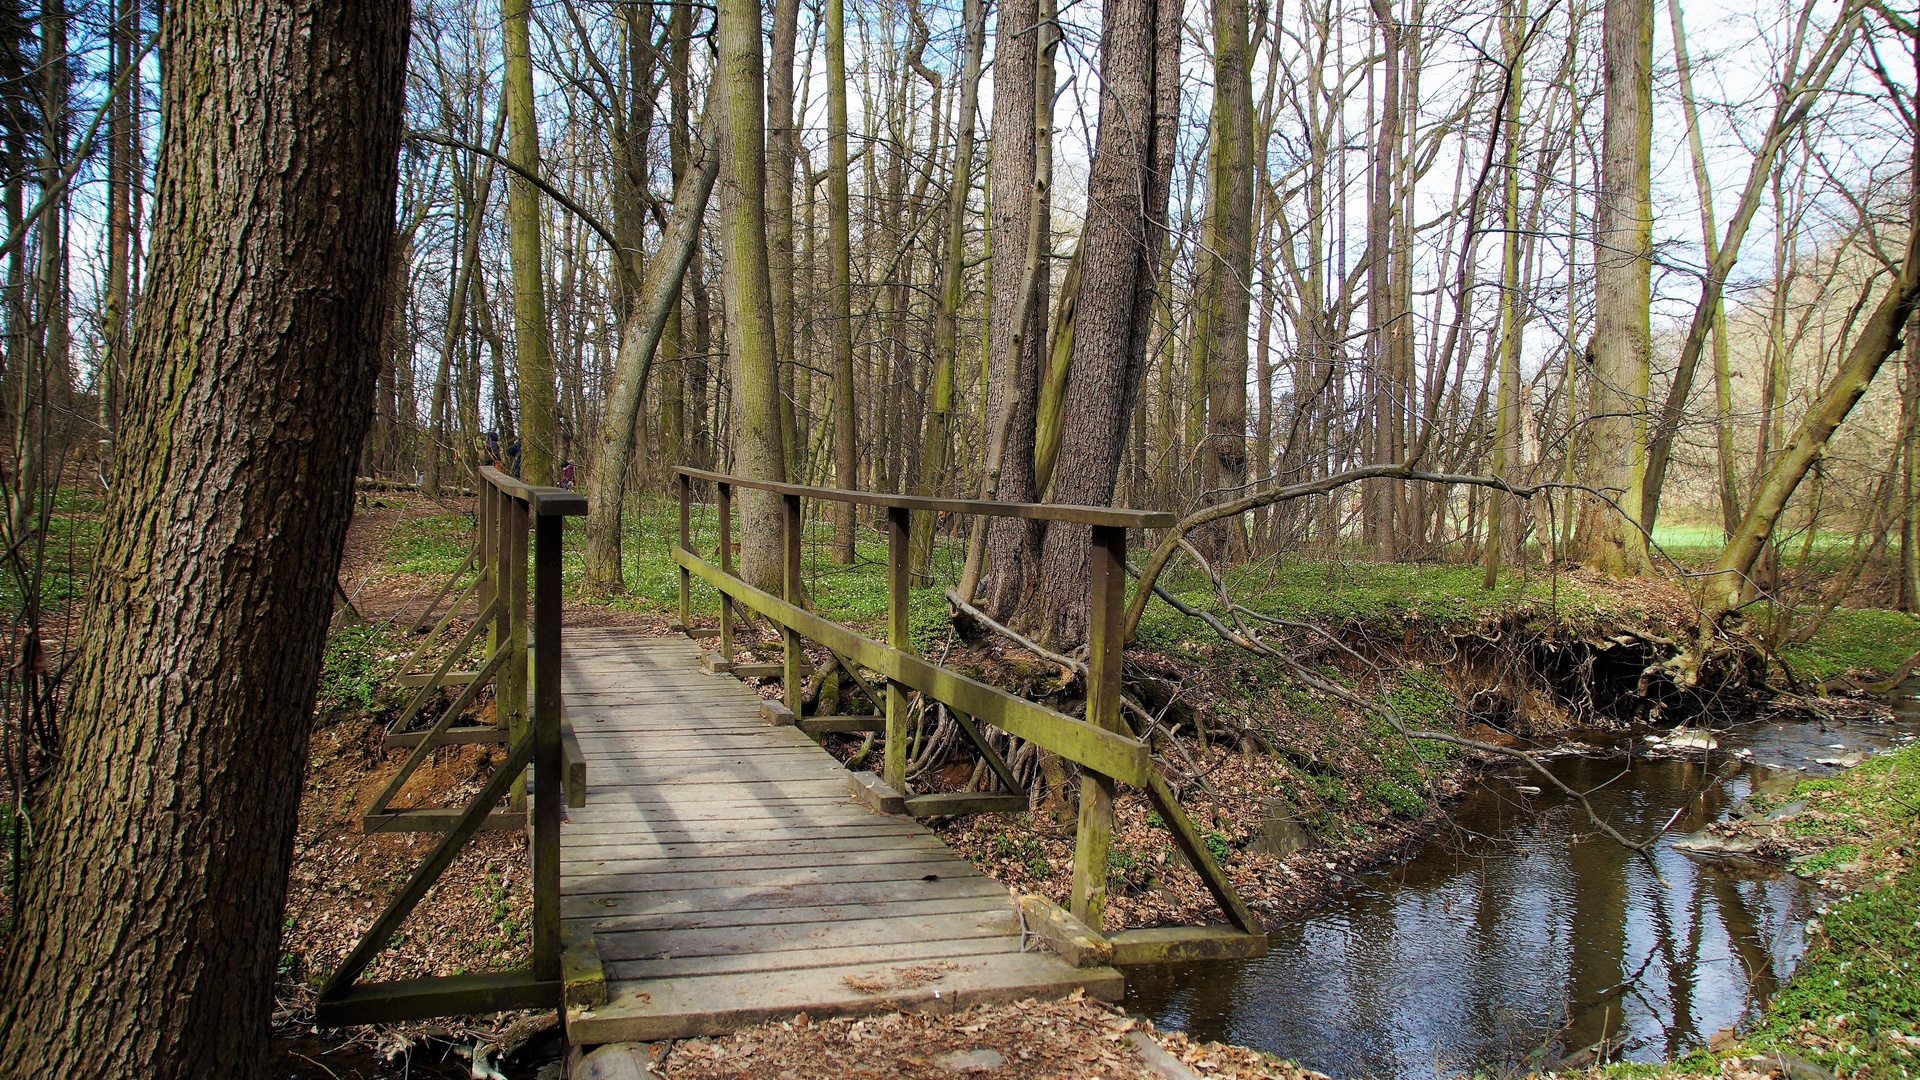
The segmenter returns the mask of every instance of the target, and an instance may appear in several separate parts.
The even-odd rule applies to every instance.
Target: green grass
[[[390,537],[387,559],[390,567],[401,572],[444,576],[453,573],[467,556],[473,541],[474,519],[467,515],[450,514],[405,519],[397,524]]]
[[[1889,674],[1920,648],[1920,619],[1895,611],[1861,608],[1836,608],[1808,643],[1785,647],[1781,654],[1797,673],[1822,680],[1833,679],[1853,670]]]
[[[1230,594],[1238,602],[1266,615],[1331,624],[1350,623],[1395,627],[1408,620],[1424,620],[1442,625],[1471,623],[1491,614],[1529,607],[1545,612],[1555,610],[1582,619],[1604,614],[1632,617],[1640,613],[1594,598],[1567,579],[1540,572],[1503,574],[1495,590],[1481,589],[1482,568],[1458,564],[1400,563],[1299,556],[1229,568],[1222,573]],[[1181,615],[1167,605],[1155,601],[1145,611],[1138,634],[1143,642],[1164,647],[1184,640],[1210,640],[1213,632],[1199,621]],[[1161,584],[1190,605],[1205,608],[1217,604],[1217,594],[1202,573],[1181,561],[1162,574]]]

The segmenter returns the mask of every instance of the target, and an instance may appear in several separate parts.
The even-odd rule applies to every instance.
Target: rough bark
[[[749,478],[784,482],[786,471],[779,416],[779,384],[767,243],[764,82],[761,42],[761,10],[758,0],[721,0],[718,19],[720,41],[719,74],[725,106],[728,162],[723,197],[726,224],[724,242],[729,349],[734,375],[735,470]],[[785,567],[779,496],[761,490],[741,491],[741,577],[759,588],[779,592]]]
[[[1601,175],[1595,215],[1595,327],[1589,351],[1588,481],[1608,498],[1587,500],[1576,538],[1585,564],[1614,576],[1635,576],[1649,569],[1647,540],[1639,525],[1645,480],[1650,337],[1651,212],[1650,201],[1651,78],[1653,18],[1651,0],[1606,0],[1603,17],[1604,89]]]
[[[1050,503],[1105,505],[1112,497],[1150,336],[1155,276],[1165,238],[1165,222],[1178,113],[1179,9],[1171,0],[1106,0],[1103,11],[1099,128],[1089,174],[1086,224],[1080,251],[1081,271],[1076,334],[1059,462]],[[1052,586],[1036,597],[1039,626],[1054,649],[1070,648],[1087,639],[1089,528],[1054,521],[1046,531],[1039,573]]]
[[[1035,497],[1032,462],[1040,360],[1047,323],[1047,243],[1050,235],[1048,177],[1042,174],[1041,142],[1051,142],[1051,76],[1041,85],[1041,45],[1055,40],[1052,24],[1043,22],[1039,0],[1004,0],[996,20],[990,186],[992,247],[1001,254],[990,267],[990,352],[985,414],[992,432],[984,452],[999,459],[989,466],[994,499],[1031,502]],[[989,570],[981,606],[997,618],[1006,619],[1019,601],[1032,528],[1024,521],[997,520],[983,524]]]
[[[152,273],[138,314],[124,419],[70,692],[67,745],[37,806],[39,848],[31,852],[0,986],[0,1071],[9,1076],[263,1077],[281,920],[315,688],[352,493],[354,461],[369,421],[394,209],[408,16],[401,0],[344,5],[264,3],[239,20],[226,3],[169,3],[161,20],[163,145],[156,184]]]

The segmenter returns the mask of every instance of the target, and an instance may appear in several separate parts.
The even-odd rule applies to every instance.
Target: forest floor
[[[1506,575],[1498,590],[1481,591],[1478,567],[1298,557],[1230,569],[1223,583],[1239,604],[1325,628],[1351,653],[1299,637],[1289,646],[1341,684],[1385,700],[1410,723],[1516,746],[1542,745],[1579,727],[1628,727],[1657,719],[1665,703],[1618,713],[1604,708],[1691,623],[1687,597],[1665,583],[1612,583],[1577,571],[1532,569]],[[1283,668],[1222,643],[1205,625],[1152,603],[1129,658],[1128,686],[1178,735],[1160,756],[1190,813],[1250,904],[1272,921],[1308,910],[1365,868],[1404,856],[1430,834],[1448,802],[1484,763],[1478,755],[1413,748],[1378,720],[1291,681]],[[405,755],[380,749],[381,731],[405,701],[386,681],[412,644],[386,621],[412,616],[464,556],[471,536],[470,501],[363,493],[339,579],[361,620],[344,615],[329,640],[289,898],[278,1028],[280,1076],[469,1075],[472,1046],[510,1049],[506,1075],[529,1075],[556,1035],[531,1017],[320,1034],[310,1027],[312,988],[331,969],[432,842],[429,836],[362,836],[358,818]],[[524,843],[510,834],[481,834],[367,975],[371,978],[511,968],[525,952],[529,901]],[[1122,796],[1112,851],[1112,926],[1210,921],[1218,914],[1143,800]],[[1040,798],[1034,811],[1011,821],[954,820],[937,826],[948,843],[1008,887],[1064,898],[1071,864],[1071,809]],[[763,1068],[774,1048],[898,1042],[902,1052],[1000,1020],[965,1014],[880,1031],[822,1022],[797,1031],[791,1024],[683,1048],[670,1075],[780,1075]],[[665,634],[678,582],[660,539],[676,528],[664,503],[630,516],[626,540],[627,594],[611,601],[580,598],[578,551],[565,563],[567,625],[623,625]],[[912,631],[919,651],[1069,711],[1078,706],[1062,673],[1005,641],[961,638],[936,587],[913,592]],[[1787,654],[1794,668],[1821,681],[1892,670],[1920,644],[1912,619],[1869,609],[1837,608],[1814,639]],[[807,544],[808,591],[825,615],[874,628],[885,610],[884,545],[876,535],[863,540],[854,567],[828,564],[821,537]],[[472,746],[437,750],[400,802],[452,806],[478,789],[500,751]],[[1098,1050],[1118,1019],[1090,1002],[1049,1021],[1068,1057]],[[1294,1077],[1299,1071],[1246,1050],[1182,1047],[1229,1075]],[[918,783],[951,790],[974,781],[974,767],[933,763]],[[1197,573],[1168,579],[1171,590],[1201,607],[1217,597],[1212,583]],[[872,750],[859,736],[829,737],[829,748],[846,759]],[[935,579],[957,576],[958,545],[938,546]],[[715,543],[711,519],[695,520],[695,546]],[[915,1075],[899,1061],[889,1070],[806,1075]]]

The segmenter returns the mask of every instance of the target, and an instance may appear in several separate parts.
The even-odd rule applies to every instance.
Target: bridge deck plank
[[[603,1005],[566,1010],[569,1035],[580,1044],[711,1035],[803,1011],[813,1016],[856,1015],[898,1007],[945,1010],[977,1003],[1061,996],[1080,986],[1101,997],[1118,997],[1123,982],[1112,969],[1074,969],[1052,954],[1023,951],[1004,888],[976,871],[919,823],[875,814],[851,797],[841,765],[798,729],[763,724],[755,692],[731,676],[703,674],[697,643],[598,627],[567,632],[562,673],[567,714],[587,761],[588,799],[563,826],[561,912],[570,937],[593,934],[607,976],[609,998]]]

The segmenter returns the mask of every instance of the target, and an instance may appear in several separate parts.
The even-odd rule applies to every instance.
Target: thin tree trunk
[[[1755,490],[1740,525],[1722,551],[1707,581],[1701,619],[1702,632],[1710,632],[1726,614],[1739,606],[1782,512],[1801,481],[1826,451],[1828,440],[1870,385],[1883,363],[1900,347],[1902,333],[1920,300],[1920,230],[1911,230],[1901,271],[1855,338],[1840,369],[1803,418],[1792,439],[1784,445]],[[1920,181],[1920,142],[1915,142],[1913,180]]]
[[[970,190],[979,82],[983,64],[985,16],[984,0],[965,0],[963,18],[965,39],[956,146],[948,193],[946,250],[941,272],[939,306],[934,326],[932,387],[921,455],[917,494],[935,495],[947,473],[952,438],[959,349],[959,314],[965,292],[965,247],[967,204]],[[928,572],[933,546],[934,514],[919,514],[913,520],[911,568],[917,585],[930,584]]]
[[[1519,354],[1521,345],[1520,284],[1519,158],[1520,112],[1527,12],[1526,0],[1511,0],[1501,24],[1508,83],[1503,121],[1505,143],[1503,213],[1503,247],[1500,346],[1495,413],[1496,426],[1490,474],[1505,480],[1520,466],[1517,413],[1520,408]],[[1512,495],[1489,493],[1493,504],[1489,513],[1482,588],[1491,590],[1496,585],[1503,555],[1502,531]]]
[[[831,297],[828,310],[832,326],[833,365],[831,375],[834,473],[836,485],[850,490],[859,486],[855,417],[855,397],[852,337],[851,265],[845,17],[842,0],[826,0],[824,19],[828,99],[828,232]],[[852,504],[834,503],[832,560],[843,565],[852,564],[855,554],[855,508]]]
[[[707,202],[719,172],[721,156],[712,145],[712,108],[710,103],[697,159],[683,172],[663,239],[646,269],[646,287],[640,302],[630,313],[610,379],[600,429],[599,443],[587,484],[589,509],[584,531],[584,586],[591,592],[610,593],[624,589],[622,558],[622,517],[635,434],[651,366],[672,314],[678,311],[683,282],[697,246]]]
[[[163,145],[156,186],[153,275],[139,310],[123,427],[70,688],[66,744],[35,811],[39,822],[0,979],[0,1061],[11,1076],[265,1077],[278,945],[315,690],[352,495],[354,456],[367,429],[392,239],[408,21],[404,3],[278,6],[237,21],[225,3],[184,1],[167,5],[161,21]]]
[[[521,477],[531,484],[550,485],[555,481],[554,435],[555,383],[544,288],[539,191],[527,175],[540,173],[540,153],[532,79],[530,34],[531,0],[503,0],[501,14],[505,65],[504,92],[506,96],[509,131],[509,161],[516,167],[508,177],[508,223],[513,286],[514,354],[520,410]]]
[[[1208,165],[1207,238],[1201,254],[1206,266],[1206,294],[1201,303],[1196,331],[1196,353],[1204,348],[1208,421],[1202,471],[1203,496],[1208,500],[1237,495],[1247,481],[1247,385],[1252,251],[1254,161],[1248,8],[1245,0],[1212,0],[1215,78]],[[1237,517],[1217,522],[1207,538],[1215,556],[1236,562],[1247,557],[1247,540],[1243,520]]]

